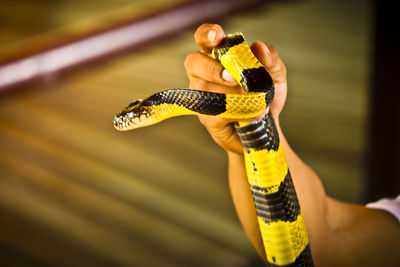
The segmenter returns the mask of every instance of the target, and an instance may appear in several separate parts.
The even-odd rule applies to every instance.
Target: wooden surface
[[[247,266],[255,254],[236,217],[228,191],[225,153],[216,146],[195,117],[174,118],[153,127],[122,133],[115,131],[112,126],[113,115],[133,99],[142,98],[161,89],[188,87],[182,63],[187,53],[196,49],[191,32],[187,32],[178,38],[88,69],[42,88],[1,97],[0,104],[0,261],[4,265],[85,266]],[[370,12],[369,1],[362,5],[357,1],[319,1],[315,0],[278,3],[231,17],[221,23],[227,32],[243,31],[249,42],[263,40],[273,43],[288,66],[289,84],[289,95],[281,123],[290,143],[304,160],[319,173],[328,193],[343,200],[361,202],[365,175],[363,163],[365,148],[367,104],[370,61]]]

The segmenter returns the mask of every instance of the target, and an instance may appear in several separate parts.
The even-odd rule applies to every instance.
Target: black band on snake
[[[309,245],[308,237],[297,196],[275,124],[272,115],[269,113],[259,120],[250,122],[240,122],[235,124],[236,131],[239,135],[243,145],[247,176],[257,213],[259,226],[268,262],[272,266],[314,266]],[[170,117],[193,114],[203,114],[233,119],[248,119],[264,113],[272,101],[274,94],[274,86],[271,76],[253,54],[244,39],[241,33],[227,36],[219,46],[213,50],[212,55],[218,61],[228,70],[248,93],[242,94],[220,94],[188,89],[172,89],[157,93],[144,100],[136,100],[115,116],[114,123],[115,128],[119,130],[129,130],[154,124]]]

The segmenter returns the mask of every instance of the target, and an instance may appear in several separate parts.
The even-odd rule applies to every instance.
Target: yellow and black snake
[[[258,217],[258,222],[264,245],[267,259],[271,266],[314,266],[309,245],[308,237],[299,204],[277,130],[272,115],[269,113],[259,120],[250,122],[240,122],[235,124],[235,128],[243,144],[246,170]],[[154,124],[171,117],[192,114],[205,114],[224,118],[239,119],[252,118],[263,113],[272,101],[274,94],[274,86],[271,76],[253,54],[244,39],[242,33],[227,36],[219,46],[213,50],[212,56],[222,64],[235,78],[248,93],[242,94],[225,94],[186,89],[171,89],[154,94],[146,99],[133,102],[115,116],[114,123],[115,129],[123,131]]]

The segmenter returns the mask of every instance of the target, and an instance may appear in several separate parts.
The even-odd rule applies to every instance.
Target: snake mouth
[[[137,128],[145,126],[148,124],[147,119],[150,114],[147,106],[142,106],[143,100],[136,100],[130,104],[114,117],[114,128],[120,131],[126,131]]]
[[[120,115],[116,115],[114,118],[114,128],[120,131],[126,131],[137,128],[147,126],[146,119],[149,117],[145,114],[141,114],[143,115],[137,114],[132,113],[134,112],[128,112],[130,113]]]
[[[114,123],[114,127],[116,130],[123,131],[129,130],[129,125],[126,121],[123,116],[116,115],[114,118],[113,125]]]

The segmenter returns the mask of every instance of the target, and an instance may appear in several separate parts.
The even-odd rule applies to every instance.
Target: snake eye
[[[133,110],[134,109],[135,109],[140,107],[142,102],[144,102],[140,99],[135,101],[134,101],[127,106],[124,110],[125,113],[126,111],[126,113]]]

